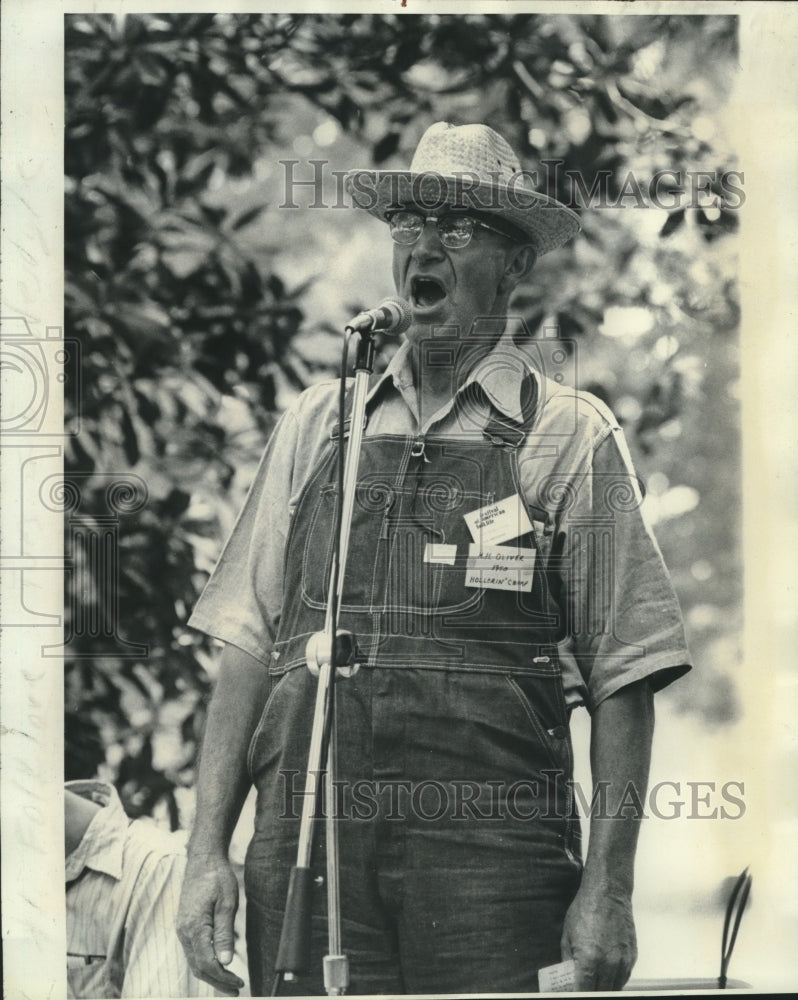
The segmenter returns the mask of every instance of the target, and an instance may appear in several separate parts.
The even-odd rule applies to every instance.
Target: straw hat
[[[559,202],[535,191],[529,173],[522,170],[519,158],[502,136],[484,124],[453,125],[447,122],[438,122],[429,127],[420,140],[409,169],[404,171],[351,170],[345,177],[345,186],[355,205],[386,222],[391,211],[413,204],[430,211],[446,204],[501,218],[531,243],[539,254],[550,251],[570,240],[581,229],[578,216]]]

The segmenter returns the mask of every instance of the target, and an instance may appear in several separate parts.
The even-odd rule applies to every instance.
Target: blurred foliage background
[[[680,595],[697,670],[665,695],[672,709],[721,727],[740,715],[735,689],[741,627],[740,482],[735,207],[715,182],[715,203],[691,208],[691,172],[737,169],[721,125],[737,62],[736,20],[731,16],[367,15],[66,15],[65,275],[67,335],[82,342],[83,394],[66,416],[73,430],[66,471],[80,484],[82,525],[100,528],[108,516],[107,475],[131,472],[146,484],[147,502],[135,512],[116,513],[119,554],[115,568],[73,550],[74,571],[67,575],[69,657],[66,662],[67,778],[103,774],[116,782],[131,816],[162,810],[177,827],[194,781],[195,759],[218,650],[185,623],[235,517],[276,414],[305,386],[333,371],[344,318],[390,293],[390,245],[382,224],[345,206],[335,173],[356,166],[406,167],[423,130],[434,121],[486,122],[505,135],[529,166],[560,160],[540,176],[549,193],[571,200],[565,171],[579,172],[586,189],[605,178],[609,203],[583,212],[583,236],[542,260],[513,304],[534,337],[555,326],[568,347],[574,381],[608,401],[623,423],[647,494],[646,506]],[[652,204],[646,186],[659,169],[675,171],[666,208]],[[319,169],[327,209],[313,208],[314,185],[294,185],[287,199],[287,179],[312,180]],[[109,585],[119,597],[111,612],[101,606]],[[121,640],[148,646],[138,654]]]

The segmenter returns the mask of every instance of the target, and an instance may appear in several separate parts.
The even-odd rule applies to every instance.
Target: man
[[[147,820],[129,822],[114,787],[98,781],[72,781],[65,786],[67,979],[68,997],[213,997],[213,989],[191,975],[175,931],[175,919],[185,863],[183,838],[166,832]]]
[[[405,342],[370,391],[340,625],[357,635],[362,669],[337,687],[343,946],[351,961],[351,993],[521,992],[538,989],[538,969],[574,957],[578,989],[620,989],[636,958],[631,899],[638,820],[628,794],[645,795],[653,722],[652,693],[689,669],[678,608],[658,551],[639,514],[639,494],[621,432],[604,405],[533,370],[504,326],[510,293],[529,277],[537,256],[562,244],[579,229],[575,214],[529,189],[514,151],[487,126],[437,124],[423,135],[409,172],[353,172],[347,182],[355,203],[388,224],[394,243],[393,283],[413,315]],[[257,820],[246,868],[248,947],[253,993],[269,992],[289,870],[295,859],[298,811],[315,682],[303,663],[306,638],[322,628],[335,501],[336,385],[328,382],[305,392],[275,430],[244,510],[191,621],[227,642],[209,716],[179,932],[195,972],[220,989],[235,991],[239,982],[226,971],[238,892],[225,853],[250,780],[258,789]],[[573,797],[568,712],[582,702],[592,713],[591,758],[594,782],[607,798],[591,822],[589,853],[583,871]],[[321,888],[315,906],[313,971],[295,987],[301,993],[321,993],[324,909]]]

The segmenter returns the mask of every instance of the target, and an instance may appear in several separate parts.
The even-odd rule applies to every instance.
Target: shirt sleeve
[[[647,677],[655,691],[666,686],[691,669],[678,602],[660,551],[641,513],[642,495],[621,428],[615,425],[591,448],[590,467],[574,482],[573,502],[562,518],[558,538],[567,620],[568,645],[587,691],[586,704],[591,713],[602,700],[631,683]]]
[[[214,997],[215,993],[212,987],[192,975],[176,932],[175,925],[186,858],[180,853],[159,854],[154,851],[144,859],[137,877],[125,924],[124,970],[121,997]]]
[[[219,560],[188,622],[190,626],[236,646],[261,662],[268,662],[282,607],[283,562],[290,517],[289,512],[299,425],[292,411],[287,411],[279,420],[260,462],[255,478],[233,530],[224,547]]]

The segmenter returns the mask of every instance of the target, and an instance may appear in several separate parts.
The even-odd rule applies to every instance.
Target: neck
[[[418,406],[420,422],[424,425],[429,417],[454,397],[458,387],[455,383],[456,372],[451,365],[430,366],[422,361],[424,354],[422,350],[423,342],[415,341],[411,346],[410,359]]]
[[[102,807],[96,803],[86,799],[69,790],[65,790],[65,855],[68,855],[77,848],[94,816]]]
[[[410,353],[409,358],[420,411],[428,416],[440,409],[447,401],[452,399],[474,369],[490,352],[500,338],[486,338],[483,345],[469,344],[466,356],[468,362],[467,366],[462,363],[463,359],[456,349],[452,353],[451,363],[431,365],[426,357],[425,346],[440,339],[441,355],[447,348],[457,348],[457,337],[432,338],[430,328],[422,329],[417,328],[408,338],[410,342]]]

